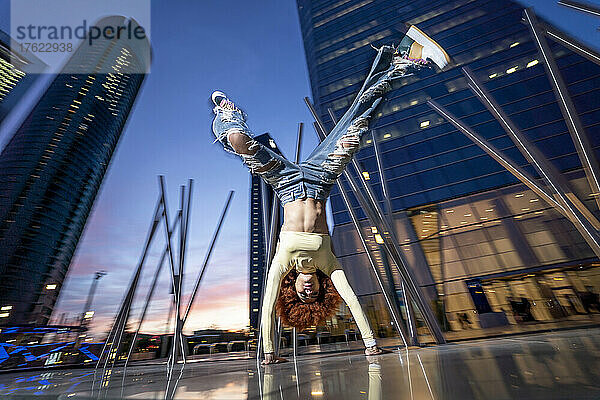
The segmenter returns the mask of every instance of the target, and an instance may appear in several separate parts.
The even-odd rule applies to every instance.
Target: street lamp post
[[[95,273],[89,292],[87,298],[85,306],[80,321],[80,325],[82,326],[86,325],[90,321],[93,314],[90,310],[93,299],[97,287],[98,281],[108,273],[102,270]]]

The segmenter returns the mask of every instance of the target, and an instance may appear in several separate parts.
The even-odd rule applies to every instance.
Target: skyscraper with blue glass
[[[268,239],[265,227],[270,225],[274,194],[271,186],[265,184],[259,175],[250,175],[250,208],[249,212],[250,216],[249,243],[249,320],[251,329],[258,329],[259,321],[259,311],[261,303],[261,294],[263,290],[263,283],[268,266],[266,246]],[[274,151],[281,154],[275,142],[268,133],[255,136],[256,140],[262,144],[269,147]],[[277,226],[279,221],[275,221]]]
[[[5,32],[0,31],[0,123],[19,102],[40,76],[40,74],[46,69],[47,65],[33,54],[29,53],[26,55],[17,53],[17,49],[19,48]]]
[[[599,311],[600,271],[597,257],[573,224],[433,110],[427,101],[431,99],[445,107],[531,175],[537,178],[537,172],[470,88],[460,67],[468,66],[521,131],[566,180],[571,198],[579,199],[589,221],[598,228],[598,202],[586,171],[582,166],[582,153],[575,145],[544,64],[544,60],[523,17],[523,5],[507,0],[398,1],[394,0],[297,0],[297,4],[314,103],[327,129],[333,128],[330,111],[338,120],[356,95],[376,53],[371,46],[398,43],[409,25],[415,25],[441,44],[453,60],[443,71],[431,69],[398,82],[386,96],[357,157],[363,175],[385,209],[382,185],[387,184],[394,227],[407,260],[439,317],[448,339],[484,334],[501,325],[505,330],[535,329],[543,323],[574,324],[578,316]],[[592,157],[600,151],[600,66],[574,51],[558,37],[549,36],[550,49],[565,82],[589,144],[584,150]],[[333,191],[331,201],[335,226],[333,237],[336,253],[350,277],[365,307],[384,310],[378,289],[368,277],[367,261],[338,190]],[[373,249],[378,252],[374,230],[363,219],[364,231],[370,236]],[[382,171],[377,164],[373,144],[374,137],[381,149]],[[400,279],[393,274],[392,278],[400,294]],[[365,216],[355,202],[357,214]]]
[[[14,134],[0,154],[0,309],[0,324],[44,324],[48,322],[87,219],[122,132],[149,67],[149,43],[147,39],[134,41],[114,39],[95,42],[94,46],[80,45]],[[113,16],[102,19],[96,26],[119,26],[128,21],[123,17]],[[63,72],[75,70],[83,72],[77,73]]]

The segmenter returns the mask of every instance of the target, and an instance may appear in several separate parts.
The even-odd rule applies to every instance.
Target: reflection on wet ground
[[[0,396],[8,395],[29,398],[35,396],[69,399],[104,398],[160,399],[172,397],[178,399],[439,399],[600,399],[600,328],[496,339],[491,339],[419,349],[395,349],[392,353],[366,358],[360,350],[341,353],[303,355],[293,362],[257,369],[255,360],[207,361],[187,364],[183,371],[175,370],[168,395],[165,365],[130,366],[124,379],[121,369],[113,370],[104,378],[92,370],[66,370],[50,372],[13,373],[0,375]]]

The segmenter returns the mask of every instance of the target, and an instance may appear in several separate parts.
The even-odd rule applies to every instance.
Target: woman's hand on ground
[[[284,358],[276,356],[274,353],[265,353],[265,358],[262,362],[261,364],[264,365],[272,364],[281,363],[287,362],[288,360]]]
[[[367,347],[365,350],[365,355],[370,356],[374,356],[385,353],[386,352],[376,346],[371,346],[373,347]]]

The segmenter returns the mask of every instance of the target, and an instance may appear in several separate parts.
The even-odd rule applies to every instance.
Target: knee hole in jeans
[[[254,155],[258,150],[258,143],[252,138],[245,133],[237,129],[227,132],[227,140],[236,153],[243,155]]]

